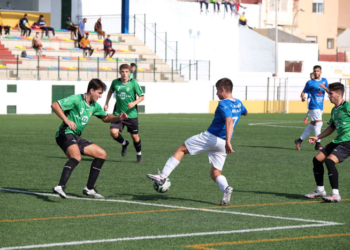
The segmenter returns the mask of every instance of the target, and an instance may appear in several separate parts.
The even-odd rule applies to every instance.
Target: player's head
[[[316,65],[313,67],[313,71],[315,79],[319,79],[322,72],[322,69],[320,65]]]
[[[134,73],[136,69],[137,65],[135,63],[131,63],[130,65],[130,69],[131,73]]]
[[[310,78],[311,80],[315,78],[315,76],[313,72],[311,73],[310,74]]]
[[[130,66],[127,64],[122,64],[121,66],[120,64],[119,71],[120,74],[122,79],[128,79],[128,77],[130,73]]]
[[[93,78],[95,79],[90,80],[87,90],[87,94],[91,95],[93,101],[97,101],[98,99],[102,97],[103,92],[105,91],[107,87],[106,84],[99,79],[97,78]]]
[[[329,90],[328,94],[329,98],[332,103],[336,103],[338,100],[343,98],[344,90],[344,85],[339,82],[337,82],[329,84],[328,88]]]
[[[216,83],[217,93],[218,96],[220,100],[224,99],[226,98],[222,95],[225,93],[230,94],[232,93],[233,85],[231,80],[227,78],[222,78]]]

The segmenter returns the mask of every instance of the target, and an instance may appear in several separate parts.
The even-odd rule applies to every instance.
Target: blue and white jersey
[[[318,85],[323,84],[324,84],[327,89],[328,87],[328,81],[324,78],[320,79],[322,80],[317,80],[313,79],[308,81],[305,86],[303,92],[308,94],[308,98],[310,98],[309,107],[308,105],[309,110],[313,110],[318,109],[323,110],[323,105],[325,93],[325,90]]]
[[[240,100],[236,99],[225,99],[221,101],[220,101],[216,110],[215,113],[212,123],[208,129],[208,132],[220,138],[225,139],[226,139],[226,123],[225,119],[228,117],[232,117],[234,125],[232,136],[233,136],[235,126],[236,126],[241,116],[247,113],[246,109]]]

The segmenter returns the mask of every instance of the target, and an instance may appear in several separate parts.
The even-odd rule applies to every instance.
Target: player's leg
[[[309,125],[307,126],[302,134],[298,139],[294,141],[297,149],[300,150],[301,150],[301,143],[302,143],[304,139],[306,139],[309,135],[315,128],[316,118],[317,118],[316,113],[314,110],[310,110],[309,112],[311,116],[311,121]]]
[[[318,197],[322,197],[326,196],[326,192],[324,186],[324,168],[323,164],[326,160],[326,155],[328,155],[327,151],[324,150],[322,153],[322,151],[317,154],[313,159],[313,172],[315,180],[317,186],[315,191],[312,193],[306,194],[305,197],[312,199]],[[327,148],[330,149],[330,147]]]
[[[139,124],[138,123],[138,118],[131,118],[125,121],[125,126],[127,126],[127,130],[130,134],[132,138],[133,142],[136,152],[137,163],[141,163],[142,162],[141,149],[141,140],[138,134],[139,130],[138,129]],[[125,150],[125,153],[126,155],[126,151]],[[124,149],[126,150],[126,148]]]
[[[56,138],[56,142],[65,153],[69,160],[65,163],[58,185],[53,188],[53,192],[59,194],[62,198],[66,198],[65,189],[67,183],[74,169],[79,163],[81,160],[81,153],[77,143],[77,141],[79,137],[69,134],[67,135],[63,135]]]
[[[90,156],[94,158],[94,159],[91,165],[90,172],[87,184],[83,191],[84,194],[96,198],[103,198],[103,196],[98,193],[94,186],[100,173],[102,167],[104,163],[107,156],[107,153],[102,148],[95,144],[91,144],[85,147],[84,148],[84,155]]]
[[[168,160],[165,165],[161,173],[159,171],[158,175],[147,174],[147,177],[152,180],[154,180],[160,183],[164,183],[166,180],[166,179],[171,173],[180,163],[184,155],[189,153],[189,152],[185,144],[186,143],[182,144]]]
[[[212,179],[216,182],[219,188],[223,193],[223,197],[220,203],[220,205],[225,206],[229,204],[230,203],[230,199],[233,189],[231,186],[230,187],[225,176],[221,174],[222,172],[222,171],[214,167],[214,165],[212,165],[210,175]]]
[[[124,131],[123,130],[124,125],[123,122],[117,122],[115,123],[111,123],[110,128],[110,134],[114,140],[121,144],[122,144],[122,148],[121,155],[124,156],[125,156],[127,151],[126,150],[129,143],[128,141],[124,139],[120,132]]]
[[[133,140],[133,144],[135,148],[136,152],[137,163],[141,163],[142,162],[141,145],[141,140],[138,134],[136,134],[130,133],[131,136]]]
[[[304,124],[307,124],[309,113],[309,109],[306,114],[306,116],[304,120]]]

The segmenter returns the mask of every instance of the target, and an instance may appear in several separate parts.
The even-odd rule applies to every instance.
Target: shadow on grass
[[[47,196],[44,194],[50,193],[55,194],[51,191],[53,190],[42,190],[32,189],[30,190],[21,188],[11,187],[2,187],[0,188],[8,189],[10,190],[6,190],[0,189],[0,192],[4,192],[8,193],[15,194],[27,195],[35,197],[46,202],[56,202],[60,199],[63,199],[58,196],[57,197]],[[86,198],[84,196],[80,196],[72,193],[66,193],[67,195],[75,197],[84,198]],[[57,200],[53,200],[49,198],[54,198]]]
[[[208,204],[213,205],[218,205],[220,200],[216,203],[206,201],[202,200],[188,199],[184,198],[170,197],[166,195],[162,194],[156,194],[152,195],[146,194],[138,194],[120,193],[116,193],[118,194],[110,195],[106,199],[111,198],[119,198],[125,196],[132,197],[132,199],[130,200],[137,201],[141,201],[139,202],[148,201],[188,201],[192,202]]]
[[[241,190],[234,189],[233,193],[234,192],[247,193],[264,194],[279,196],[283,196],[287,198],[292,199],[307,200],[304,195],[300,194],[281,193],[273,192],[257,191],[253,191]]]
[[[118,163],[122,162],[126,163],[125,162],[135,163],[136,165],[136,160],[108,160],[108,157],[105,162],[114,162]],[[48,158],[64,159],[68,161],[68,158],[63,156],[44,156]],[[92,162],[93,160],[92,156],[91,158],[82,158],[81,161],[88,162]],[[62,167],[63,169],[63,164],[65,163],[62,163]]]
[[[298,151],[295,147],[291,148],[293,147],[289,148],[282,147],[268,146],[258,146],[242,145],[236,145],[242,147],[258,148],[274,149],[280,149],[287,150]]]

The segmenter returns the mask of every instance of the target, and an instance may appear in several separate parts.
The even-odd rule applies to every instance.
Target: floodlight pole
[[[278,0],[275,0],[275,72],[274,76],[277,77],[278,75]]]

